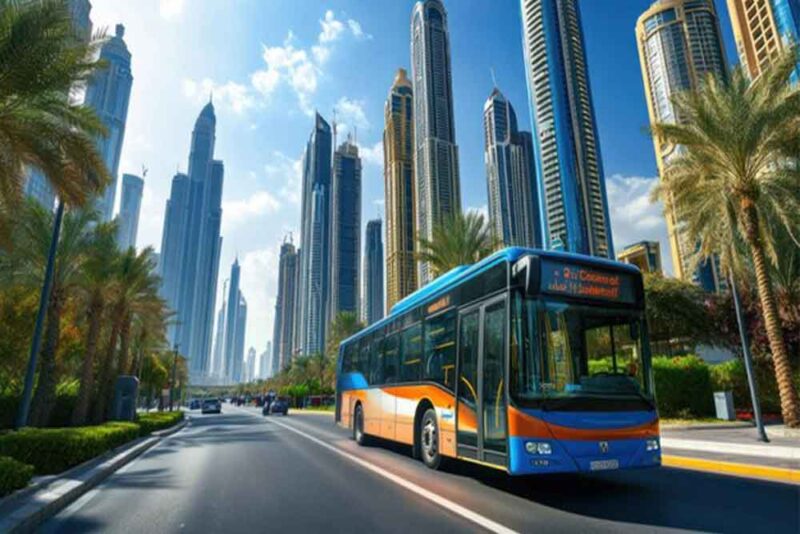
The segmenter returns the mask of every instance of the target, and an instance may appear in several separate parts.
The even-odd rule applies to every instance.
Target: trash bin
[[[721,420],[732,421],[736,420],[736,416],[734,408],[732,392],[730,391],[724,391],[720,392],[714,392],[714,401],[716,413],[716,417]]]
[[[137,377],[124,375],[118,377],[115,386],[115,393],[112,411],[112,420],[125,421],[134,421],[136,414],[136,403],[139,381]]]

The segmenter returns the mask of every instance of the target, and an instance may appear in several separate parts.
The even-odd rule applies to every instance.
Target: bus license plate
[[[610,459],[606,460],[598,460],[590,462],[590,470],[594,471],[605,470],[613,470],[619,468],[619,461],[616,459]]]

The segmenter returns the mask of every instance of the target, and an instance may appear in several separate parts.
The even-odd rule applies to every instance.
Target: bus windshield
[[[511,395],[518,401],[552,398],[596,396],[649,398],[651,388],[649,382],[649,364],[643,352],[645,344],[642,312],[635,310],[613,309],[597,305],[585,305],[526,298],[517,293],[514,300],[512,319],[510,380]]]

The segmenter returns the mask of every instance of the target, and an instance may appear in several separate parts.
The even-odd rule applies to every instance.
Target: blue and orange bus
[[[435,469],[445,457],[462,459],[505,470],[512,475],[621,469],[661,465],[658,415],[655,407],[641,272],[636,267],[604,259],[523,248],[506,248],[473,265],[455,268],[397,303],[388,316],[341,343],[337,368],[336,421],[351,430],[359,445],[373,436],[412,445],[413,454]]]

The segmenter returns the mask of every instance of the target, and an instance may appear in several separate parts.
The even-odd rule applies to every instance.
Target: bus
[[[659,423],[655,404],[641,271],[634,266],[600,258],[514,247],[504,249],[472,265],[457,267],[395,304],[388,316],[340,343],[337,365],[336,422],[349,429],[359,445],[374,437],[411,445],[413,456],[438,469],[443,458],[455,458],[497,468],[513,475],[654,467],[661,464]]]

